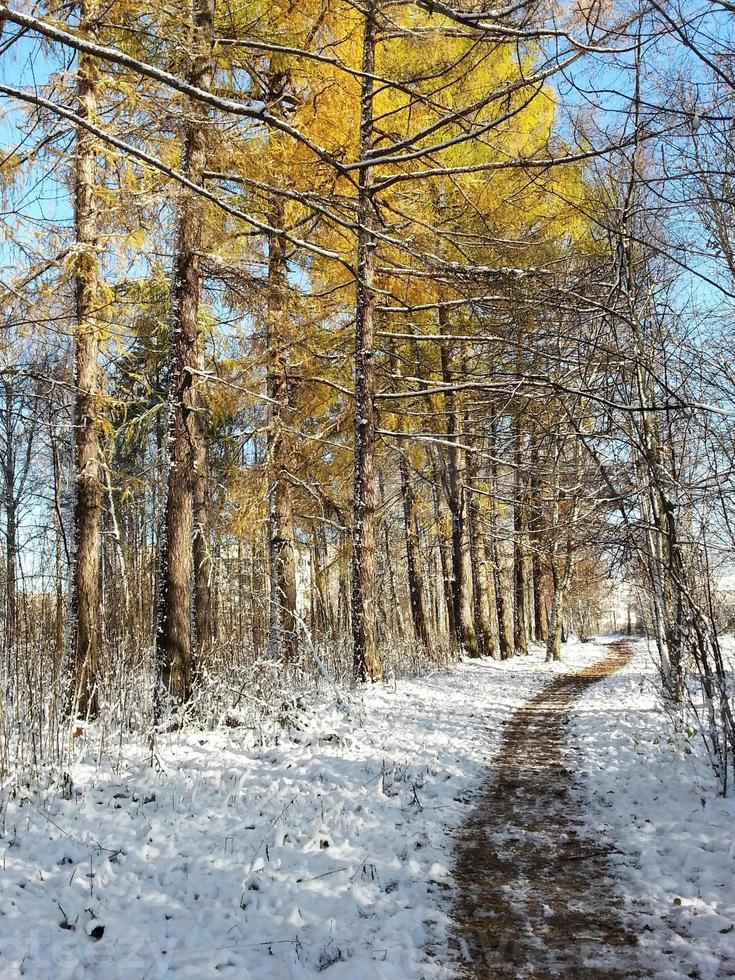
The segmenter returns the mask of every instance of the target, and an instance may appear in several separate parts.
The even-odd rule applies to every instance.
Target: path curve
[[[629,644],[621,640],[609,645],[610,655],[584,670],[560,676],[511,716],[488,785],[483,788],[478,804],[458,835],[456,880],[458,888],[455,940],[465,964],[464,976],[479,978],[632,978],[640,975],[634,936],[625,928],[607,867],[610,843],[586,835],[577,804],[573,801],[574,775],[573,750],[565,734],[571,704],[590,686],[625,666],[633,655]]]

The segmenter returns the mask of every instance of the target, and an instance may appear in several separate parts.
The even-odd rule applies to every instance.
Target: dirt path
[[[455,937],[466,965],[465,976],[480,978],[629,978],[639,976],[634,937],[624,928],[607,874],[608,843],[586,836],[571,793],[574,783],[573,747],[568,746],[565,729],[570,705],[586,688],[626,665],[632,654],[623,641],[611,644],[609,656],[588,669],[559,677],[510,718],[494,771],[472,815],[462,829],[458,846],[457,878],[460,894]]]

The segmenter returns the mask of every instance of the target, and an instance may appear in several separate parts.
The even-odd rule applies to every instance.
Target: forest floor
[[[483,812],[475,837],[492,844],[498,865],[487,869],[502,897],[483,896],[486,910],[497,914],[496,936],[518,933],[514,944],[492,939],[481,946],[502,951],[494,962],[466,963],[470,975],[503,977],[507,958],[516,977],[546,943],[545,976],[591,977],[611,963],[600,955],[601,937],[634,964],[625,975],[709,980],[735,976],[735,857],[732,801],[719,799],[697,738],[675,738],[657,699],[653,664],[645,643],[635,642],[630,663],[583,689],[568,676],[610,657],[626,659],[606,642],[565,645],[563,665],[546,665],[541,650],[506,662],[472,661],[421,678],[344,694],[340,700],[324,693],[277,705],[256,724],[231,717],[216,731],[185,730],[159,738],[154,766],[146,743],[90,729],[77,742],[77,756],[64,781],[50,771],[42,781],[18,774],[2,783],[0,801],[0,980],[65,978],[297,980],[324,973],[332,980],[436,980],[456,976],[474,952],[472,937],[458,947],[455,924],[468,918],[470,864],[466,828]],[[534,914],[530,869],[550,862],[558,891],[545,891],[543,922]],[[572,943],[578,946],[572,968],[553,951]],[[517,892],[503,890],[517,876]]]

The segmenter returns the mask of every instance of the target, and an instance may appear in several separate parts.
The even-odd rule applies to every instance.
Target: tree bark
[[[514,604],[514,646],[516,655],[528,655],[527,615],[527,560],[525,544],[526,527],[525,512],[525,482],[523,476],[523,438],[519,419],[515,419],[513,425],[514,455],[514,534],[513,538]]]
[[[50,431],[54,495],[55,553],[55,568],[56,576],[55,589],[56,593],[55,612],[55,666],[59,667],[63,662],[64,657],[65,623],[65,581],[64,560],[68,565],[70,558],[63,520],[62,497],[62,461],[61,438],[55,424]]]
[[[441,479],[439,463],[435,453],[431,451],[433,477],[432,490],[432,498],[439,552],[443,596],[445,609],[448,640],[451,648],[455,649],[457,645],[457,630],[454,612],[454,596],[452,571],[451,518],[446,502],[446,498]]]
[[[6,653],[10,653],[14,649],[16,641],[18,617],[17,612],[17,574],[16,570],[17,542],[17,526],[16,505],[12,495],[6,504],[6,580],[5,645]]]
[[[208,603],[208,561],[203,558],[206,547],[206,506],[202,507],[202,484],[206,479],[203,411],[195,373],[203,361],[198,316],[201,291],[201,252],[204,218],[201,201],[187,192],[179,201],[174,257],[170,329],[168,413],[168,472],[164,524],[161,546],[156,642],[159,677],[162,687],[177,701],[186,701],[191,693],[193,672],[192,615],[198,611],[206,619],[204,608]],[[212,55],[215,0],[195,0],[192,18],[190,84],[207,90],[211,87],[213,68]],[[183,171],[188,179],[200,185],[206,164],[208,131],[207,112],[190,103],[183,136]],[[198,563],[194,564],[195,510],[195,485],[197,513],[196,528]],[[197,576],[197,598],[192,606],[195,572]],[[206,628],[199,622],[200,633]]]
[[[352,586],[351,601],[354,674],[360,681],[381,681],[383,674],[376,639],[377,628],[375,582],[375,442],[376,438],[375,401],[374,331],[375,299],[374,291],[375,247],[371,166],[360,169],[357,209],[358,220],[354,383],[355,431],[352,540]],[[373,145],[373,77],[375,66],[375,0],[368,0],[364,20],[363,39],[359,155],[364,160]]]
[[[495,602],[494,583],[488,569],[485,528],[483,528],[479,494],[470,491],[469,500],[470,534],[473,583],[473,591],[475,599],[476,631],[481,654],[499,659],[500,653]],[[472,461],[468,469],[471,488],[474,483],[475,465]]]
[[[513,654],[514,650],[511,605],[506,594],[503,581],[503,573],[500,549],[498,544],[499,536],[497,498],[499,486],[497,456],[497,436],[495,422],[491,428],[491,475],[492,479],[490,515],[491,521],[491,547],[498,627],[499,650],[501,659],[509,659]]]
[[[547,661],[561,661],[560,649],[562,632],[562,624],[564,612],[564,591],[561,580],[562,576],[556,567],[552,565],[552,599],[549,620],[546,657]]]
[[[214,639],[214,621],[212,603],[212,582],[213,566],[209,528],[209,479],[208,440],[203,382],[200,375],[192,390],[193,411],[191,419],[192,445],[193,540],[194,592],[194,631],[196,646],[196,660],[201,663],[211,649]],[[199,372],[205,369],[202,344],[197,345],[195,367]]]
[[[533,636],[536,643],[545,643],[547,635],[543,604],[543,569],[541,560],[542,508],[540,482],[538,475],[538,455],[534,453],[531,464],[530,493],[530,505],[529,540],[531,544],[531,555],[533,590]]]
[[[101,512],[98,367],[100,344],[100,329],[97,317],[99,268],[98,259],[99,216],[96,198],[96,141],[90,133],[80,128],[77,133],[75,171],[75,235],[77,250],[75,281],[76,318],[74,375],[75,389],[74,414],[74,543],[71,590],[73,685],[70,701],[71,713],[86,717],[96,717],[99,708],[97,675],[100,640],[100,519]],[[80,117],[92,120],[97,116],[99,80],[98,70],[93,57],[80,54],[77,75],[77,97]],[[84,0],[81,7],[80,31],[95,37],[96,0]]]
[[[2,379],[3,401],[3,423],[4,433],[3,440],[4,458],[0,459],[0,466],[2,470],[6,525],[5,532],[5,597],[4,646],[6,657],[14,648],[16,639],[17,615],[16,561],[17,551],[17,511],[16,488],[16,436],[13,422],[14,384],[12,376]]]
[[[543,574],[541,558],[538,550],[538,546],[534,545],[532,556],[533,611],[533,620],[534,626],[533,635],[536,643],[546,643],[546,622],[544,614]]]
[[[561,643],[565,640],[564,625],[565,597],[572,577],[574,566],[574,553],[575,549],[573,531],[570,530],[565,549],[565,556],[563,568],[559,569],[555,562],[552,566],[552,583],[553,589],[548,631],[546,660],[561,661]]]
[[[574,498],[567,519],[568,523],[565,543],[563,565],[559,567],[558,557],[560,528],[562,516],[560,502],[561,492],[559,466],[561,451],[557,447],[553,478],[554,482],[553,490],[554,498],[552,517],[553,538],[550,553],[550,563],[552,579],[552,600],[549,619],[546,654],[547,661],[559,661],[561,657],[560,647],[564,637],[563,619],[565,597],[573,575],[575,564],[575,536],[580,504],[579,499],[579,480],[581,447],[579,443],[575,443],[574,452]]]
[[[429,641],[429,633],[426,609],[426,601],[421,556],[418,539],[416,497],[410,475],[408,461],[403,450],[399,448],[399,464],[406,550],[409,598],[412,620],[416,637],[423,646],[427,648]]]
[[[287,266],[285,243],[282,237],[271,233],[269,241],[268,279],[269,283],[268,338],[268,372],[269,420],[267,446],[270,590],[269,599],[269,656],[283,662],[295,662],[297,655],[297,625],[296,614],[297,590],[292,499],[289,477],[292,466],[292,436],[288,431],[290,416],[286,355],[287,312],[286,308]],[[276,228],[282,228],[285,217],[282,197],[274,196],[271,205],[271,225]]]
[[[416,638],[426,649],[429,641],[429,632],[424,581],[418,535],[418,521],[415,490],[411,478],[408,456],[408,445],[402,442],[398,447],[398,458],[400,485],[404,524],[409,600],[412,622]],[[400,432],[405,432],[405,423],[399,412],[396,416],[396,429]],[[400,363],[397,358],[393,358],[393,370],[398,377],[401,373]]]
[[[478,657],[480,653],[474,622],[471,557],[468,532],[469,517],[466,486],[466,453],[459,443],[458,413],[453,392],[447,392],[444,396],[447,438],[450,444],[447,451],[448,478],[447,482],[448,498],[452,521],[452,556],[454,617],[458,644],[471,657]],[[440,359],[443,384],[452,386],[453,376],[450,364],[449,343],[440,343]],[[446,307],[439,306],[439,328],[441,334],[446,335],[449,327]]]

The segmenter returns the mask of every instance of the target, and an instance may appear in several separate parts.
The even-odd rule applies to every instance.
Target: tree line
[[[540,642],[558,660],[566,630],[586,635],[610,620],[610,579],[626,579],[628,610],[656,642],[666,696],[700,727],[725,786],[735,748],[726,657],[719,639],[728,612],[718,590],[732,551],[732,144],[731,9],[727,3],[552,6],[528,3],[494,9],[421,0],[337,0],[266,4],[244,0],[193,0],[181,6],[112,0],[53,1],[26,10],[0,3],[0,90],[5,106],[2,167],[4,320],[0,337],[5,719],[34,732],[33,753],[61,738],[61,718],[137,717],[141,725],[263,694],[265,679],[355,677],[363,682],[465,655],[508,658]]]

